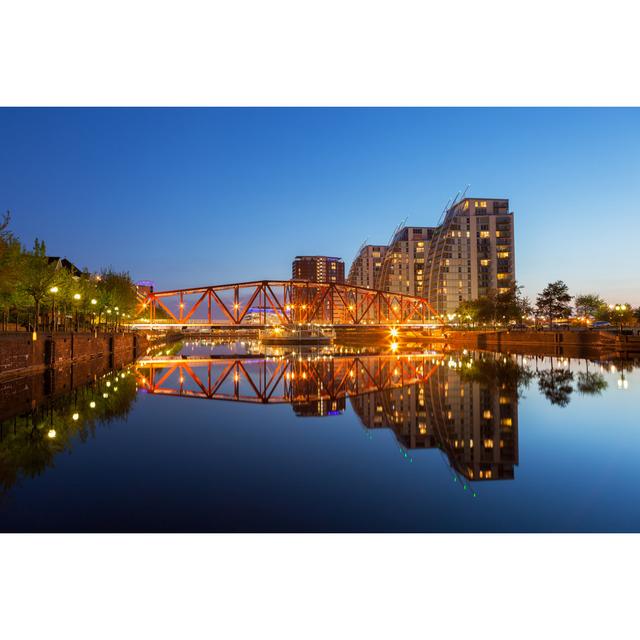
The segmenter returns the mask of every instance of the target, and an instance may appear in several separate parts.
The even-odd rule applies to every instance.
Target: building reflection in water
[[[528,383],[531,376],[523,366],[499,354],[476,357],[466,353],[455,359],[444,354],[430,353],[421,355],[372,355],[276,357],[272,358],[156,359],[140,362],[137,369],[140,383],[146,391],[152,394],[264,403],[290,403],[297,416],[331,416],[344,412],[347,396],[364,426],[370,429],[391,428],[404,449],[438,448],[446,455],[451,466],[466,479],[475,481],[512,479],[518,462],[518,393],[521,386]]]
[[[438,448],[446,455],[451,466],[465,478],[475,481],[513,479],[518,459],[518,387],[523,379],[523,371],[509,359],[506,364],[498,359],[474,360],[469,356],[461,359],[443,361],[428,380],[402,389],[389,389],[349,399],[353,408],[367,428],[392,428],[401,445],[407,449]]]

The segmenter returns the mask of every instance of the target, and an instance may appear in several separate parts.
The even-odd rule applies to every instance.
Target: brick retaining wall
[[[49,334],[39,333],[35,341],[30,334],[16,333],[0,334],[0,378],[16,375],[24,375],[28,372],[50,367],[54,367],[96,358],[107,357],[111,358],[113,366],[123,366],[145,352],[148,345],[146,336],[139,334],[99,334],[95,337],[91,334],[80,333],[76,334],[68,333]]]

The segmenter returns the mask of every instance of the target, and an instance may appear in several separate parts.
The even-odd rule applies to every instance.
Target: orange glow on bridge
[[[277,324],[363,325],[423,325],[429,322],[439,323],[441,319],[426,299],[397,293],[386,292],[343,284],[288,280],[284,281],[257,281],[150,293],[140,304],[137,324],[160,328],[164,325],[211,326],[241,326]]]

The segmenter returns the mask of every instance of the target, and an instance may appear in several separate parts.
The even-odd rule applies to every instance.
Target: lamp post
[[[94,310],[92,313],[92,323],[94,331],[94,337],[97,337],[97,326],[95,320],[96,314]],[[90,299],[90,303],[94,309],[97,304],[97,300],[94,298]]]
[[[56,329],[55,312],[55,295],[59,290],[58,286],[54,286],[49,289],[49,291],[52,295],[52,333],[54,333]],[[37,317],[36,322],[37,324]]]
[[[74,305],[75,311],[75,332],[77,333],[79,329],[78,320],[78,306],[79,302],[81,299],[81,294],[76,292],[73,296]]]
[[[620,333],[622,333],[622,320],[624,312],[628,309],[626,304],[617,304],[616,306],[616,310],[618,313],[618,317],[620,321]]]
[[[614,305],[610,305],[610,309],[615,310],[619,323],[619,329],[622,333],[623,323],[623,315],[627,308],[626,304],[618,304]]]

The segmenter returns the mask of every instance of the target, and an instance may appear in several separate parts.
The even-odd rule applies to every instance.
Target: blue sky
[[[362,242],[386,243],[395,226],[406,217],[411,225],[434,225],[447,200],[470,183],[470,196],[508,197],[516,214],[516,276],[532,299],[547,282],[563,278],[573,293],[598,291],[610,301],[627,301],[640,306],[637,271],[640,230],[640,109],[561,108],[555,109],[454,108],[450,109],[153,109],[0,109],[0,209],[12,211],[14,232],[29,246],[36,236],[45,239],[50,254],[66,256],[79,266],[95,270],[107,266],[129,271],[135,279],[153,279],[159,289],[261,279],[290,277],[291,258],[299,253],[341,255],[348,266]]]

